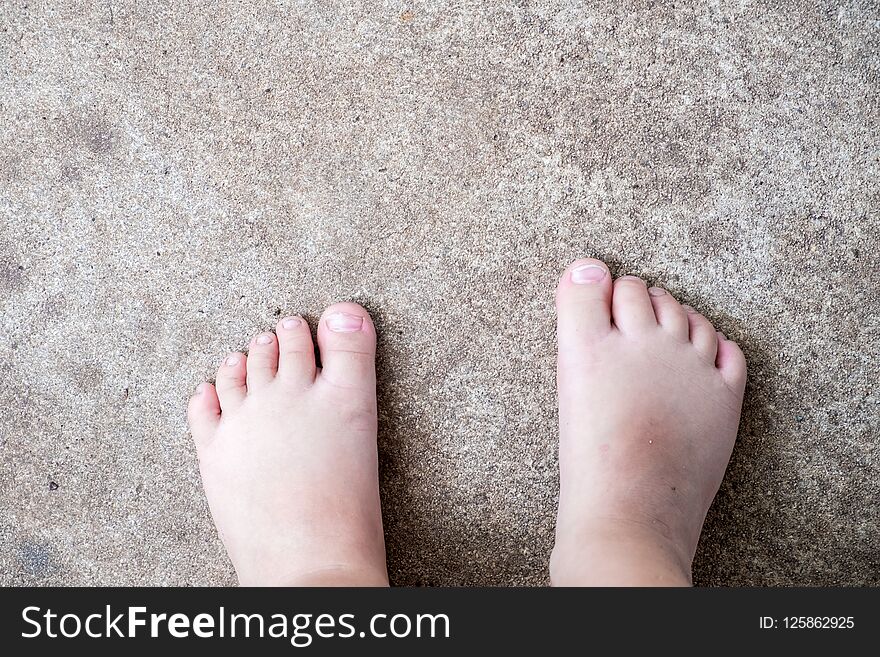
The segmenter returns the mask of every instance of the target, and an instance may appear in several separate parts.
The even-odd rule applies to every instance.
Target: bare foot
[[[555,585],[690,585],[691,565],[705,516],[722,480],[736,438],[746,377],[746,363],[740,348],[716,331],[707,319],[659,288],[650,289],[637,277],[622,277],[613,282],[606,266],[598,260],[578,260],[562,275],[557,292],[559,358],[558,375],[560,426],[560,495],[555,546],[551,559],[551,579]]]
[[[281,319],[274,333],[262,333],[251,341],[248,357],[238,352],[227,357],[217,373],[216,386],[203,382],[189,404],[189,420],[199,457],[202,480],[216,526],[243,585],[388,585],[377,473],[377,418],[374,363],[375,331],[368,313],[356,303],[338,303],[327,309],[319,320],[318,339],[323,369],[317,372],[309,325],[299,317]]]

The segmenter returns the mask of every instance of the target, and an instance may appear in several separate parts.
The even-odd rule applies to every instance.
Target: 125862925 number
[[[852,629],[854,626],[854,617],[832,616],[833,617],[824,616],[820,617],[806,616],[783,617],[783,626],[787,629]]]

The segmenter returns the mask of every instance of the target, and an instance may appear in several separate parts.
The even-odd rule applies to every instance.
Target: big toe
[[[592,339],[601,338],[611,331],[611,310],[612,282],[610,273],[604,263],[595,259],[581,259],[572,263],[562,275],[559,281],[556,294],[556,301],[558,320],[557,332],[560,352],[576,350]]]
[[[332,305],[326,309],[320,318],[317,335],[320,352],[322,368],[320,379],[326,384],[342,388],[375,388],[375,366],[376,332],[369,313],[357,303],[344,302]]]

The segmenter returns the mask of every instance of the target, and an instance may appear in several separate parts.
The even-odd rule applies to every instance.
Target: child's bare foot
[[[705,516],[720,484],[736,438],[746,377],[746,362],[739,347],[716,332],[708,320],[694,310],[680,305],[671,295],[632,276],[613,280],[603,262],[579,259],[562,275],[557,292],[559,358],[558,373],[560,424],[560,495],[555,548],[551,560],[551,579],[556,585],[690,585],[691,565]]]
[[[189,421],[197,447],[203,482],[213,517],[243,585],[388,585],[377,473],[377,418],[374,363],[375,331],[368,313],[356,303],[339,303],[327,309],[319,321],[318,338],[323,369],[317,373],[312,339],[307,323],[296,316],[282,320],[274,333],[262,333],[250,343],[249,355],[230,354],[219,369],[215,386],[204,382],[189,404]]]

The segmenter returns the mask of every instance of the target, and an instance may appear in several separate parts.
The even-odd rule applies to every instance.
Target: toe
[[[689,329],[687,315],[679,302],[664,289],[657,287],[652,287],[647,290],[653,307],[657,323],[673,335],[684,341],[688,341]]]
[[[612,330],[611,319],[611,276],[606,265],[601,261],[594,259],[581,259],[572,263],[562,275],[557,286],[556,301],[558,320],[558,335],[559,347],[561,351],[580,348],[589,340],[603,337]]]
[[[188,408],[188,423],[197,446],[203,444],[210,439],[220,421],[221,411],[220,403],[214,386],[208,383],[203,383],[198,386],[194,395],[190,398]]]
[[[273,333],[265,332],[254,337],[250,344],[247,365],[247,385],[249,390],[257,390],[269,384],[274,380],[278,367],[278,342],[276,337]]]
[[[337,303],[326,309],[320,319],[317,333],[321,359],[322,369],[319,380],[327,384],[342,388],[375,388],[375,356],[376,338],[375,329],[367,311],[356,303]]]
[[[657,327],[657,321],[645,282],[640,278],[633,276],[624,276],[615,280],[612,295],[612,316],[614,324],[624,333],[632,332]]]
[[[739,346],[734,342],[726,338],[722,333],[717,332],[717,348],[716,365],[729,386],[741,392],[745,386],[747,375],[747,366],[745,357]]]
[[[687,313],[687,317],[689,325],[689,335],[690,341],[701,355],[711,362],[715,362],[717,351],[717,337],[716,332],[712,324],[702,315],[690,306],[682,306]]]
[[[226,412],[236,409],[243,401],[247,393],[246,376],[247,358],[244,354],[235,352],[228,355],[221,365],[217,373],[215,386],[222,410]]]
[[[314,346],[309,326],[301,317],[293,316],[280,320],[276,328],[279,350],[278,376],[281,380],[298,385],[312,383],[315,377],[316,369]]]

